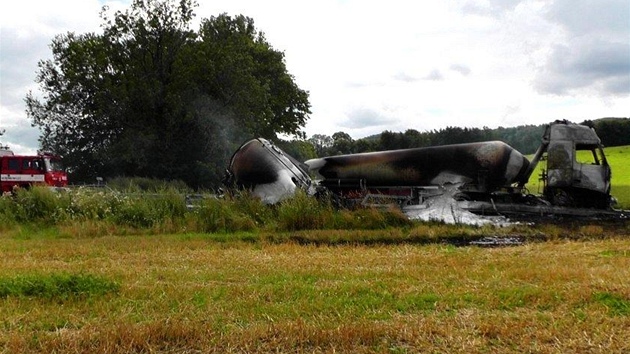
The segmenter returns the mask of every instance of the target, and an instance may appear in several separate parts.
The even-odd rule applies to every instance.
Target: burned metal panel
[[[593,129],[587,126],[564,122],[557,122],[551,125],[549,140],[554,141],[566,140],[574,142],[577,144],[600,145],[601,141]]]
[[[610,188],[611,170],[608,164],[601,146],[597,145],[587,146],[579,145],[575,148],[590,152],[590,156],[591,158],[584,161],[575,161],[574,166],[574,187],[581,188],[603,193],[610,193]]]
[[[448,183],[460,183],[472,186],[480,191],[491,191],[513,183],[527,171],[529,162],[524,156],[505,143],[497,141],[450,145],[334,156],[309,160],[304,163],[323,180],[365,180],[368,186],[419,186],[442,185]]]
[[[300,167],[300,163],[285,153],[266,139],[259,138],[246,141],[232,156],[227,172],[226,184],[251,189],[253,193],[266,203],[273,204],[293,195],[298,188],[306,190],[310,188],[311,180],[305,168]]]
[[[562,140],[550,142],[547,154],[547,186],[552,187],[563,187],[572,185],[574,173],[573,166],[575,160],[574,155],[574,145],[572,141]]]
[[[574,171],[574,187],[587,189],[604,193],[608,193],[610,190],[610,182],[607,177],[609,174],[609,166],[581,164],[576,164],[576,168]]]

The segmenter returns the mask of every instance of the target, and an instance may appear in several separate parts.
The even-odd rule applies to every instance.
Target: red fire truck
[[[66,172],[62,169],[61,157],[47,153],[39,153],[36,155],[16,155],[10,150],[5,148],[0,150],[0,178],[2,193],[13,191],[16,188],[27,188],[33,185],[45,185],[53,187],[63,187],[67,186],[68,181]]]

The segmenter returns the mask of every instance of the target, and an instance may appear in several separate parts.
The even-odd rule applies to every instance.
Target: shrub
[[[268,205],[265,205],[258,197],[254,196],[248,191],[241,191],[227,199],[233,204],[233,208],[249,218],[258,226],[266,226],[271,227],[276,222],[273,208]]]
[[[139,177],[117,177],[107,181],[107,186],[117,191],[132,192],[158,192],[166,190],[170,190],[182,192],[189,192],[190,188],[182,181],[178,180],[173,180],[169,181],[151,178]]]
[[[195,217],[198,231],[205,232],[223,232],[246,231],[253,231],[256,227],[255,222],[249,217],[238,210],[232,200],[221,200],[214,198],[208,198],[201,203],[198,207],[193,210]]]
[[[71,203],[71,199],[67,194],[63,193],[57,192],[47,187],[41,187],[35,186],[28,189],[19,189],[14,197],[13,214],[16,220],[20,222],[42,222],[52,224],[66,220],[68,216],[66,210]]]
[[[398,208],[392,207],[384,210],[372,207],[368,207],[364,208],[357,208],[353,210],[342,210],[335,214],[336,218],[335,227],[341,229],[357,229],[368,230],[381,229],[389,227],[400,227],[409,226],[413,224],[411,220]]]
[[[184,195],[172,190],[168,190],[158,193],[111,194],[106,208],[107,214],[115,223],[140,228],[150,228],[163,223],[168,223],[185,218],[187,211]]]
[[[17,222],[17,214],[16,216],[17,210],[16,205],[13,200],[10,196],[2,196],[0,199],[0,230],[4,231],[9,229],[13,227]]]
[[[156,216],[149,203],[138,198],[129,198],[125,198],[118,204],[113,212],[113,219],[116,224],[126,225],[138,228],[147,228],[153,226],[156,221]]]
[[[71,203],[68,208],[67,212],[72,220],[101,220],[111,218],[113,214],[113,206],[116,205],[121,197],[115,193],[107,190],[99,190],[79,188],[68,192],[71,196]]]
[[[303,191],[298,191],[295,196],[280,203],[277,208],[277,228],[282,231],[291,231],[311,229],[317,229],[332,228],[334,220],[334,211],[330,203],[324,200],[320,200],[309,196]]]

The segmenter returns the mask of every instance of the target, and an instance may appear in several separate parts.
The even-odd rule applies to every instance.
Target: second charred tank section
[[[486,193],[508,186],[521,178],[529,166],[529,161],[520,153],[505,143],[498,141],[461,144],[355,154],[326,157],[305,161],[309,168],[325,184],[349,185],[353,183],[363,183],[366,187],[403,186],[437,186],[449,183],[462,185],[462,189],[473,192]]]

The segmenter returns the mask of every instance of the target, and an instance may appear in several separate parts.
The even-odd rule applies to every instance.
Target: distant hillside
[[[630,118],[602,118],[592,121],[588,120],[580,123],[593,127],[602,141],[603,145],[608,147],[630,145]]]

